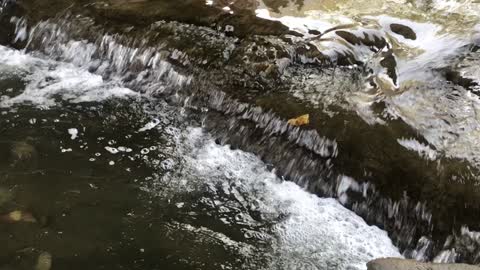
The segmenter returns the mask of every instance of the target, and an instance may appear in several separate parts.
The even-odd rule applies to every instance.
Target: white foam
[[[414,139],[406,139],[402,138],[397,140],[399,144],[408,149],[416,152],[420,155],[425,157],[430,160],[434,160],[438,157],[437,156],[438,153],[427,145],[421,143]]]
[[[72,129],[68,129],[68,133],[71,135],[71,140],[75,140],[77,138],[78,134],[78,130],[75,128],[70,128]]]
[[[381,26],[383,31],[394,37],[403,46],[402,50],[409,52],[409,56],[405,57],[397,57],[398,61],[398,71],[399,81],[406,81],[414,79],[419,80],[428,80],[431,76],[431,69],[443,67],[447,59],[455,55],[459,48],[468,44],[470,39],[460,37],[453,35],[442,33],[443,29],[441,26],[431,23],[422,23],[409,20],[401,19],[385,15],[375,17],[371,16],[365,16],[367,18],[376,20]],[[415,40],[408,39],[400,35],[393,32],[389,26],[394,23],[404,25],[414,30],[417,36]]]
[[[107,146],[103,148],[105,149],[105,150],[112,154],[118,154],[120,151],[116,148]]]
[[[27,83],[23,92],[16,96],[10,97],[3,96],[0,100],[0,107],[6,107],[22,103],[28,103],[36,105],[48,106],[52,106],[56,105],[59,99],[73,103],[102,101],[113,98],[138,97],[137,93],[129,89],[121,87],[119,83],[111,82],[105,82],[101,76],[93,74],[85,70],[66,63],[56,62],[42,59],[0,46],[0,66],[2,70],[9,70],[13,73],[17,73],[22,75]]]
[[[160,124],[160,120],[158,119],[153,119],[153,120],[149,122],[143,127],[138,130],[140,132],[144,132],[150,130],[154,128]]]
[[[307,192],[292,182],[282,181],[273,173],[267,170],[264,164],[254,155],[237,150],[232,150],[227,146],[219,146],[211,139],[202,133],[201,129],[188,129],[184,143],[192,148],[185,150],[186,158],[185,170],[194,177],[181,189],[189,190],[199,183],[213,183],[208,185],[210,189],[214,189],[219,184],[234,183],[235,189],[224,188],[224,192],[232,193],[246,207],[255,208],[266,217],[285,216],[273,226],[273,234],[272,253],[263,255],[274,257],[269,269],[366,269],[366,262],[379,257],[401,257],[397,249],[392,243],[385,232],[374,226],[367,225],[364,220],[345,208],[337,201],[333,199],[323,199]],[[248,213],[242,213],[242,222],[249,222]],[[227,204],[217,198],[217,205]]]

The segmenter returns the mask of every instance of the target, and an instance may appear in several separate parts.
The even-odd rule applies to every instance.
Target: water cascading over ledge
[[[370,223],[384,228],[407,256],[423,260],[433,260],[478,263],[479,244],[477,234],[466,229],[478,230],[478,169],[461,159],[441,157],[431,161],[405,148],[398,141],[429,145],[417,132],[401,119],[384,119],[387,125],[370,125],[354,112],[349,111],[338,101],[359,91],[369,80],[369,70],[351,54],[336,51],[335,60],[305,40],[300,40],[280,24],[258,19],[253,23],[245,20],[255,18],[247,11],[238,15],[224,14],[199,4],[206,16],[200,19],[191,17],[175,18],[169,13],[147,14],[139,13],[144,9],[142,2],[123,6],[90,4],[86,1],[79,1],[74,6],[58,0],[49,11],[33,12],[32,7],[38,8],[38,1],[18,2],[22,8],[16,9],[11,1],[5,2],[0,21],[9,23],[8,33],[1,33],[0,41],[45,54],[55,59],[70,62],[106,77],[120,76],[125,84],[140,92],[164,98],[173,104],[181,105],[223,144],[227,144],[256,154],[272,166],[278,174],[321,196],[335,197]],[[312,120],[307,127],[294,127],[287,124],[287,119],[309,112]],[[312,105],[290,91],[294,88],[311,89],[313,98],[317,98],[319,104]],[[439,87],[464,90],[460,86],[449,84],[446,80],[434,83]],[[369,45],[381,51],[387,41],[380,39]],[[360,44],[368,41],[352,39],[352,35],[341,33],[348,41]],[[395,68],[380,66],[388,73]],[[319,108],[329,108],[333,113],[329,114]],[[29,36],[24,39],[20,34],[28,32]],[[156,5],[146,7],[153,10]],[[377,106],[382,109],[380,101]]]

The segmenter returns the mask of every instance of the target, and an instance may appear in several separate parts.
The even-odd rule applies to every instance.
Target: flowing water
[[[379,257],[406,257],[424,261],[480,263],[480,199],[479,176],[480,108],[479,91],[480,1],[246,1],[131,1],[54,0],[50,2],[27,0],[0,2],[0,124],[0,269],[311,269],[366,269],[366,262]],[[311,123],[300,127],[289,125],[286,120],[308,113]],[[14,211],[21,211],[27,217],[16,222]]]

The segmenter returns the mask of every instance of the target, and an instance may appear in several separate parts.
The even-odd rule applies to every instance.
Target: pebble
[[[52,266],[52,256],[50,253],[46,252],[42,252],[39,256],[36,263],[35,270],[50,270]]]

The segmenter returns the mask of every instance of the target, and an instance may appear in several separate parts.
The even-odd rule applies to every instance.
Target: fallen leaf
[[[23,212],[19,210],[15,210],[17,211],[10,212],[10,213],[3,216],[0,216],[0,220],[6,222],[13,223],[17,222],[21,222],[36,223],[37,221],[34,216],[30,213],[26,212]]]
[[[16,222],[21,221],[22,217],[22,212],[20,211],[14,211],[10,213],[9,212],[8,216],[12,221]]]
[[[299,126],[308,125],[309,123],[309,114],[305,114],[300,116],[299,117],[288,120],[288,124],[289,124],[293,126]]]

